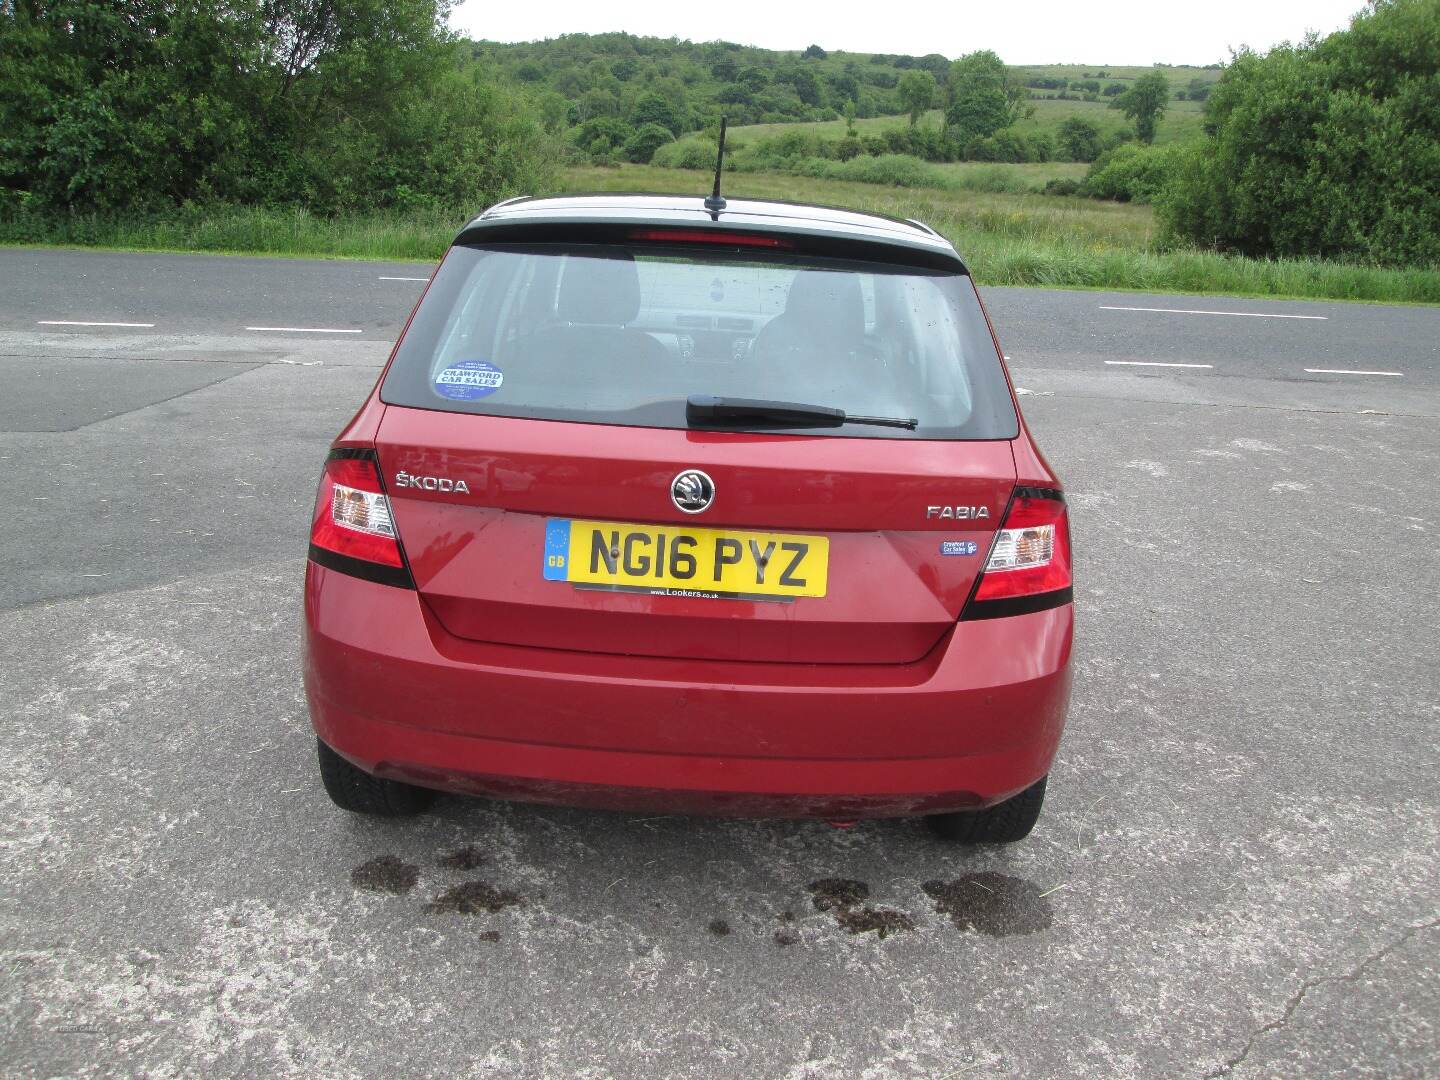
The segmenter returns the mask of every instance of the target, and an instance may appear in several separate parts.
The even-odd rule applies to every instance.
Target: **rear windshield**
[[[387,403],[442,411],[648,427],[686,428],[686,398],[701,395],[792,402],[845,410],[847,414],[915,419],[914,428],[849,425],[797,430],[811,436],[930,439],[995,439],[1016,437],[1017,420],[973,285],[962,273],[768,251],[704,250],[698,246],[508,245],[454,247],[444,260],[398,351],[380,394]]]

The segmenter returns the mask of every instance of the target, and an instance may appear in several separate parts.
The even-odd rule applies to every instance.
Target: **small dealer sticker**
[[[434,380],[434,388],[441,396],[455,400],[473,400],[489,396],[501,388],[503,384],[503,371],[484,361],[463,361],[448,366],[437,374]]]

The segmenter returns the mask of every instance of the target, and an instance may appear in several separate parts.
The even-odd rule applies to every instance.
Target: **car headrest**
[[[637,317],[640,307],[640,287],[638,270],[632,256],[627,252],[611,255],[570,256],[566,260],[558,294],[557,316],[565,322],[619,326],[627,324]]]
[[[858,342],[864,336],[864,305],[859,279],[854,273],[802,270],[796,276],[789,289],[785,310],[786,317],[803,323],[810,332],[823,337]]]

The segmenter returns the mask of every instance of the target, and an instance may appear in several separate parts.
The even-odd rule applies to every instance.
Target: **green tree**
[[[951,62],[944,54],[932,53],[924,56],[913,62],[913,66],[930,71],[938,83],[948,77],[951,67]]]
[[[624,144],[624,152],[627,159],[635,163],[649,163],[658,148],[673,140],[671,132],[662,125],[655,123],[647,123],[638,129]]]
[[[1157,126],[1167,107],[1171,91],[1168,79],[1162,71],[1154,70],[1138,78],[1130,88],[1113,99],[1110,107],[1119,109],[1135,123],[1137,138],[1144,143],[1153,143]]]
[[[1100,154],[1102,147],[1101,134],[1096,125],[1081,117],[1069,117],[1061,124],[1057,134],[1059,146],[1063,155],[1070,160],[1080,162],[1091,162]]]
[[[618,95],[608,90],[600,89],[590,89],[583,94],[570,106],[569,117],[572,124],[580,124],[592,118],[603,116],[620,116],[623,111],[622,102]]]
[[[572,130],[571,137],[576,146],[587,152],[593,161],[602,162],[613,159],[613,155],[624,148],[635,135],[635,129],[623,120],[613,117],[598,117],[584,122]]]
[[[639,97],[631,113],[631,120],[636,127],[642,127],[649,123],[657,124],[678,135],[683,128],[681,107],[673,98],[654,91],[649,91]]]
[[[568,120],[569,104],[564,97],[552,91],[545,91],[535,100],[546,132],[553,134],[562,132]]]
[[[841,101],[847,100],[854,102],[858,100],[860,91],[860,85],[858,80],[854,75],[847,72],[836,75],[827,76],[826,81],[829,86],[831,99]]]
[[[1156,203],[1168,236],[1257,256],[1302,256],[1358,259],[1382,264],[1440,267],[1440,5],[1433,0],[1379,0],[1354,18],[1349,28],[1326,38],[1277,47],[1265,55],[1242,51],[1226,68],[1206,103],[1206,138],[1185,155]]]
[[[716,92],[715,101],[719,104],[730,104],[749,105],[753,103],[754,94],[744,86],[740,84],[728,84],[723,86]]]
[[[551,79],[551,84],[556,91],[569,98],[575,98],[590,88],[590,80],[585,71],[575,67],[569,66],[559,69]]]
[[[1011,77],[998,55],[988,49],[962,56],[951,65],[946,97],[945,118],[947,127],[960,145],[966,145],[976,139],[988,137],[1028,115],[1028,91],[1019,81]]]
[[[750,93],[755,94],[765,89],[770,83],[770,78],[764,70],[755,66],[744,67],[738,74],[737,81],[748,89]]]
[[[915,126],[926,111],[933,106],[937,92],[937,87],[934,77],[926,70],[909,70],[899,79],[897,91],[902,108],[908,114],[911,127]]]
[[[445,26],[442,0],[231,0],[224,5],[103,0],[28,0],[0,5],[0,188],[26,191],[44,208],[130,212],[193,200],[307,204],[320,211],[429,202],[471,202],[546,182],[555,156],[535,107],[478,63],[460,64],[461,53]]]
[[[792,85],[796,94],[803,103],[810,106],[818,106],[824,103],[823,88],[813,71],[808,68],[796,67],[783,73],[781,77]]]

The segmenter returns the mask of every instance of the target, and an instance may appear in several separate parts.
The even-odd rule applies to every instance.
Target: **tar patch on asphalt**
[[[417,866],[402,861],[394,856],[384,854],[351,868],[351,881],[355,888],[373,892],[402,895],[412,890],[419,880],[419,871]]]
[[[472,845],[468,845],[443,855],[439,860],[439,865],[446,868],[463,870],[467,871],[477,869],[482,863],[484,858],[479,849]]]
[[[814,907],[817,911],[826,912],[849,907],[864,901],[869,897],[869,888],[867,883],[853,879],[835,878],[825,878],[811,882],[807,887],[812,895]]]
[[[429,913],[456,913],[470,915],[485,913],[497,913],[509,907],[521,905],[526,899],[519,894],[509,889],[498,889],[486,882],[472,879],[446,890],[426,905],[424,910]]]
[[[964,875],[951,881],[932,880],[924,883],[921,889],[933,899],[936,913],[949,916],[954,925],[961,930],[973,929],[982,934],[997,937],[1033,933],[1050,928],[1053,923],[1053,910],[1037,886],[1027,880],[988,871]]]
[[[911,916],[898,910],[870,906],[862,904],[869,896],[869,886],[864,882],[851,879],[828,878],[811,882],[808,888],[812,895],[812,901],[817,911],[831,914],[838,925],[852,935],[873,932],[881,939],[894,932],[915,930],[915,923]],[[779,938],[782,931],[776,933],[776,943],[781,944]]]

